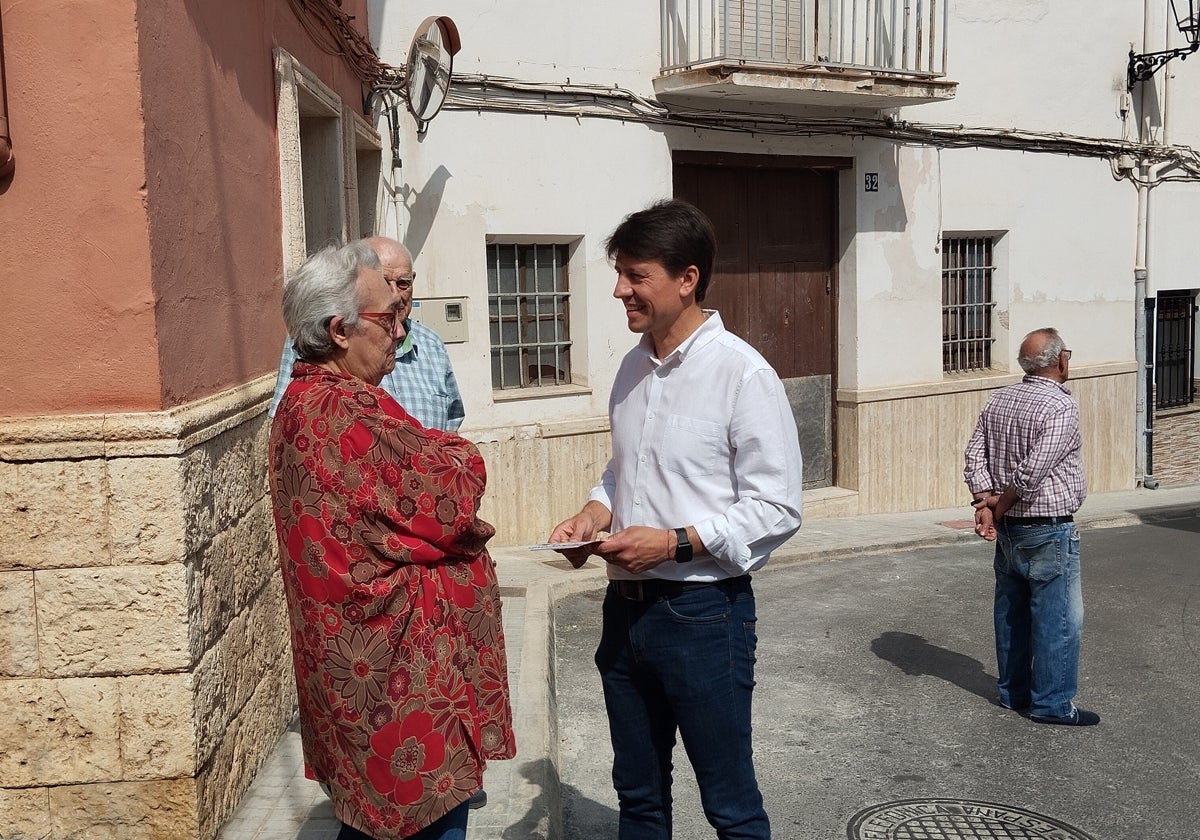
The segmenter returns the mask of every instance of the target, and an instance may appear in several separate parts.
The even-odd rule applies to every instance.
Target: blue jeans
[[[415,834],[409,836],[408,840],[465,840],[469,811],[469,804],[465,802],[450,811],[433,823]],[[344,823],[338,836],[338,840],[374,840],[370,836]]]
[[[996,581],[994,611],[1000,703],[1012,709],[1029,708],[1033,715],[1058,717],[1071,715],[1076,687],[1084,610],[1081,585],[1079,532],[1073,522],[1050,525],[1015,525],[1002,518],[998,523],[994,568]]]
[[[722,840],[767,840],[771,832],[753,767],[751,739],[751,704],[756,643],[755,601],[748,576],[721,584],[691,589],[677,595],[644,602],[627,600],[610,588],[603,603],[603,627],[595,661],[601,676],[614,753],[613,780],[619,801],[619,840],[666,840],[672,836],[672,753],[678,731],[697,778],[704,813]]]

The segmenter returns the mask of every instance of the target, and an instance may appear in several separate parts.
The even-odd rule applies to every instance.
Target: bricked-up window
[[[994,242],[993,237],[950,237],[942,239],[943,370],[948,373],[990,369],[993,342],[992,313],[993,308]]]
[[[1157,298],[1155,345],[1155,402],[1157,410],[1189,405],[1195,401],[1196,319],[1196,291],[1160,291]]]
[[[487,248],[490,334],[493,387],[497,389],[531,388],[571,384],[569,323],[568,246],[564,244],[489,244]]]

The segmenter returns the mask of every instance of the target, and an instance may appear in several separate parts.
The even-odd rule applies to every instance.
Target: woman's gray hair
[[[334,352],[335,346],[329,336],[328,325],[332,318],[340,315],[348,327],[357,324],[360,307],[356,280],[362,269],[382,270],[379,258],[365,242],[360,240],[340,247],[329,246],[312,255],[285,284],[282,297],[283,316],[298,358],[311,362],[323,361]]]
[[[1033,356],[1019,355],[1018,362],[1025,373],[1032,374],[1051,367],[1057,364],[1058,358],[1066,348],[1065,343],[1055,328],[1044,328],[1031,332],[1028,337],[1038,334],[1047,335],[1047,340],[1041,352]]]

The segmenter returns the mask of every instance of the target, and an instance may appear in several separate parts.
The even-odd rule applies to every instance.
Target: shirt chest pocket
[[[673,414],[668,416],[660,449],[660,463],[665,469],[683,476],[711,475],[716,469],[724,435],[724,427],[719,423]]]

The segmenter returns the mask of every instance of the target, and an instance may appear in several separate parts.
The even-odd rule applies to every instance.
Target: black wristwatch
[[[688,537],[686,528],[674,528],[677,540],[674,559],[676,563],[685,563],[690,562],[693,558],[693,549]]]

